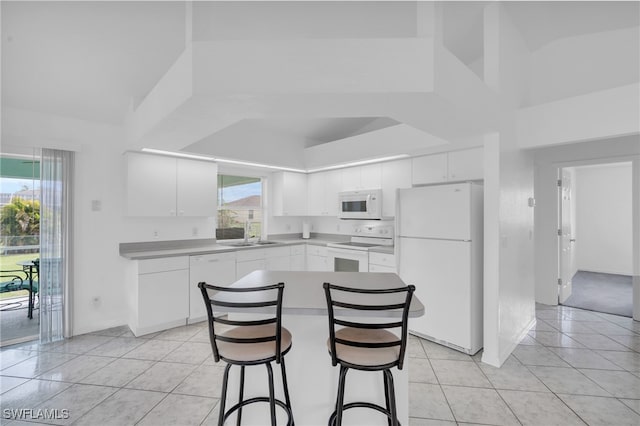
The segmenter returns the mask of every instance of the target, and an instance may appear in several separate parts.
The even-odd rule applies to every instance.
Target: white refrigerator
[[[396,221],[396,253],[398,272],[404,283],[416,285],[416,294],[425,307],[425,316],[410,319],[409,328],[411,333],[469,354],[476,354],[483,346],[483,269],[483,243],[482,239],[483,221],[483,193],[481,184],[467,182],[463,183],[426,186],[398,190]]]

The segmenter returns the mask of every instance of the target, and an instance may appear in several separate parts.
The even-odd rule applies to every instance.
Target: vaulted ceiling
[[[414,38],[419,30],[416,20],[417,2],[321,2],[244,2],[193,2],[193,19],[188,19],[184,2],[156,1],[111,2],[107,1],[40,2],[2,1],[2,106],[72,117],[90,121],[122,125],[129,110],[140,104],[184,50],[188,39],[198,41],[335,38],[339,39]],[[638,25],[638,2],[555,2],[506,2],[505,6],[529,48],[533,52],[556,39]],[[327,114],[323,117],[249,117],[231,122],[219,138],[232,134],[240,139],[244,128],[248,133],[262,131],[274,138],[298,139],[304,148],[397,125],[397,121],[389,117],[364,115],[348,117]],[[489,2],[444,2],[444,45],[467,65],[482,57],[483,8]]]

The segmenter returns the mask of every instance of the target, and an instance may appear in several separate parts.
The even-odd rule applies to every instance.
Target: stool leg
[[[284,357],[280,360],[284,392],[286,404],[289,409],[290,413],[289,414],[291,418],[289,424],[293,426],[295,425],[293,418],[292,408],[290,398],[288,387]]]
[[[388,388],[389,390],[389,383],[388,378],[386,372],[386,370],[383,370],[384,387],[385,397],[385,405],[387,412],[391,413],[389,393]],[[387,422],[388,422],[388,426],[393,426],[391,417],[388,417]]]
[[[397,410],[396,406],[394,385],[393,378],[391,371],[387,369],[388,370],[384,370],[385,377],[387,382],[388,386],[385,390],[385,393],[389,395],[385,397],[390,401],[391,425],[395,426],[399,426],[399,422],[397,416]]]
[[[243,365],[241,366],[240,379],[240,385],[238,403],[242,403],[243,401],[243,396],[245,377],[245,366]],[[238,410],[237,419],[237,426],[241,426],[242,408],[241,406]]]
[[[268,372],[269,380],[269,400],[270,406],[271,422],[271,426],[276,426],[275,400],[275,393],[274,386],[273,373],[272,368],[270,363],[265,363]]]
[[[338,390],[338,394],[336,404],[336,412],[335,425],[340,426],[342,425],[342,420],[344,401],[345,385],[348,368],[341,365],[340,372]]]
[[[225,417],[225,406],[228,380],[229,372],[231,364],[227,364],[225,368],[223,379],[223,383],[221,395],[219,405],[219,413],[218,426],[223,426]]]

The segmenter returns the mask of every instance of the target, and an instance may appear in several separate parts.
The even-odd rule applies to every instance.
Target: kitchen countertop
[[[283,297],[282,314],[299,315],[318,315],[325,316],[328,312],[323,283],[328,282],[337,285],[359,288],[377,289],[402,287],[406,285],[397,274],[366,272],[286,271],[277,271],[257,270],[241,278],[229,287],[237,288],[253,287],[267,283],[283,282],[296,284],[287,286]],[[402,312],[398,310],[380,311],[357,311],[336,307],[335,311],[336,315],[384,317],[398,317]],[[380,302],[379,297],[363,294],[354,294],[341,295],[341,301],[353,303],[375,304]],[[419,317],[424,315],[424,306],[415,294],[410,305],[409,317]],[[252,299],[253,295],[245,293],[234,293],[221,296],[221,300],[228,301],[263,301]],[[386,295],[389,304],[404,302],[406,294]],[[223,308],[228,312],[246,312],[246,308],[239,309],[229,308]],[[270,312],[266,307],[264,312]],[[262,312],[258,309],[252,312]]]
[[[267,239],[274,244],[243,246],[235,246],[223,243],[217,243],[215,239],[208,239],[129,243],[121,243],[119,249],[120,256],[132,260],[142,260],[182,256],[201,255],[267,248],[301,244],[307,244],[325,246],[329,243],[348,241],[349,236],[328,234],[319,234],[308,239],[280,235]],[[370,248],[369,252],[374,252],[390,254],[394,254],[394,246],[381,246]]]

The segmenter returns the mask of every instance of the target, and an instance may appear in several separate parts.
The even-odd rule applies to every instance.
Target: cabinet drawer
[[[290,247],[292,256],[297,255],[304,255],[305,253],[305,245],[295,245]]]
[[[307,248],[307,253],[308,255],[327,256],[327,247],[325,246],[308,245]]]
[[[213,263],[230,260],[236,261],[236,252],[228,252],[226,253],[210,254],[204,255],[200,255],[190,256],[190,264],[194,266],[194,263]]]
[[[370,264],[369,268],[369,272],[376,272],[391,273],[395,273],[396,271],[395,267],[385,266],[373,264]]]
[[[185,256],[181,256],[177,257],[170,257],[144,260],[140,260],[138,266],[138,274],[144,274],[162,272],[185,269],[189,269],[189,257]]]
[[[278,257],[289,256],[291,251],[290,247],[286,246],[284,247],[276,247],[265,249],[264,248],[265,254],[265,258]]]
[[[266,249],[242,249],[237,252],[236,257],[237,261],[239,262],[252,260],[265,259],[265,253]]]
[[[396,264],[395,263],[395,255],[391,254],[371,252],[369,254],[369,263],[378,265],[391,267],[395,268]]]

